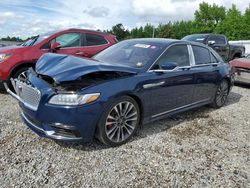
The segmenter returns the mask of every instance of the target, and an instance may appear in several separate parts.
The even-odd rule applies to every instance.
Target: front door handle
[[[164,85],[165,83],[165,81],[160,81],[162,82],[151,83],[143,85],[143,88],[146,89],[155,87]]]

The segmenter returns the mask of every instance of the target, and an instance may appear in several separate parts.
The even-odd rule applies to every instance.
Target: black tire
[[[214,108],[218,108],[222,107],[225,103],[229,93],[229,84],[227,80],[223,80],[218,87],[215,94],[214,100],[212,104],[212,105]]]
[[[24,67],[19,69],[13,74],[12,78],[16,79],[14,78],[23,79],[19,77],[23,75],[22,74],[26,72],[30,67]]]
[[[99,140],[104,144],[113,147],[121,145],[129,141],[131,138],[136,132],[139,126],[140,120],[140,109],[136,101],[132,98],[128,96],[123,96],[113,100],[106,106],[97,126],[97,130],[96,135]]]
[[[15,93],[15,91],[12,85],[10,80],[11,78],[16,79],[17,78],[24,81],[25,80],[24,76],[22,79],[21,75],[25,73],[30,67],[25,67],[18,69],[11,77],[7,82],[7,84],[10,90]]]

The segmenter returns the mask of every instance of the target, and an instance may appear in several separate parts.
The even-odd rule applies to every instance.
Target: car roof
[[[180,40],[176,39],[160,38],[137,38],[135,39],[129,39],[126,41],[135,41],[149,43],[157,43],[167,47],[167,46],[175,44],[187,44],[194,45],[207,48],[211,49],[206,45],[198,42],[188,41]]]
[[[110,33],[103,32],[98,30],[85,29],[73,28],[69,28],[71,29],[67,29],[64,31],[69,31],[73,30],[82,31],[93,32],[106,35],[110,35]]]

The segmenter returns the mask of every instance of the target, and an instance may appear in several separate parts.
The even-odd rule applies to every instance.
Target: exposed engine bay
[[[78,91],[84,88],[94,85],[96,85],[105,81],[119,78],[129,76],[134,75],[133,73],[121,72],[105,71],[101,71],[103,72],[96,72],[90,73],[86,75],[82,76],[75,80],[69,81],[65,81],[58,84],[50,77],[45,75],[38,75],[39,78],[43,80],[51,86],[56,91]]]

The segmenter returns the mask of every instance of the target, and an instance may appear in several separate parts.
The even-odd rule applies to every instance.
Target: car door
[[[149,83],[146,84],[142,87],[151,89],[152,93],[151,94],[152,118],[156,118],[182,108],[188,105],[192,102],[192,97],[194,88],[193,81],[193,75],[189,68],[190,68],[190,55],[188,47],[186,44],[177,44],[168,48],[162,56],[158,60],[153,66],[150,71],[151,74]],[[176,63],[178,67],[170,71],[162,72],[158,72],[158,70],[161,70],[161,63],[169,63]]]
[[[94,55],[110,46],[109,42],[107,41],[103,35],[100,35],[92,33],[85,33],[84,36],[84,45],[83,49],[85,56],[90,57],[94,56]]]
[[[216,83],[220,78],[219,67],[218,68],[219,63],[217,59],[209,49],[204,47],[193,45],[192,46],[194,61],[195,65],[191,68],[194,74],[194,78],[195,86],[194,91],[193,102],[198,102],[207,101],[211,100],[214,95],[216,88],[217,88]]]
[[[207,40],[207,44],[211,47],[216,51],[217,51],[220,56],[225,60],[227,60],[229,58],[229,54],[230,48],[227,40],[224,36],[220,35],[210,35]]]
[[[60,49],[57,50],[56,53],[72,55],[79,56],[83,56],[82,52],[83,48],[82,43],[82,34],[79,32],[68,32],[70,33],[65,33],[58,36],[51,41],[52,42],[58,42],[60,45]]]

